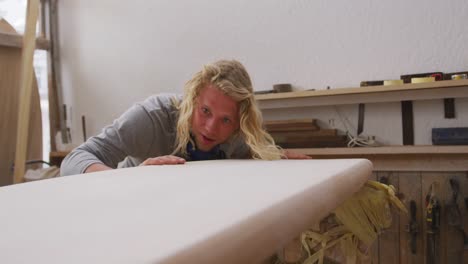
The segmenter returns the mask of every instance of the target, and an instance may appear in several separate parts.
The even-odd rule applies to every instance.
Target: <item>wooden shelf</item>
[[[17,48],[22,48],[23,44],[23,37],[22,35],[9,33],[0,32],[0,46],[12,47]],[[36,39],[36,49],[45,50],[49,50],[50,48],[50,41],[42,37],[40,37]]]
[[[297,152],[309,155],[315,159],[352,158],[366,158],[372,161],[374,165],[374,170],[379,171],[468,171],[468,146],[387,146],[383,147],[368,147],[346,148],[313,148],[291,149]]]
[[[66,156],[70,152],[66,151],[53,151],[49,153],[50,164],[55,165],[55,166],[60,167],[61,163]]]
[[[468,146],[440,146],[420,145],[418,146],[394,146],[372,147],[339,148],[313,148],[295,149],[295,150],[305,154],[316,155],[434,155],[459,154],[463,154],[468,155]]]
[[[429,83],[412,84],[408,84],[393,86],[375,86],[348,88],[339,88],[326,90],[306,91],[302,91],[283,93],[261,94],[255,96],[261,109],[268,109],[289,108],[321,106],[347,104],[368,103],[397,102],[407,100],[424,100],[448,98],[457,98],[468,97],[468,80],[448,80]]]
[[[449,98],[468,98],[468,80],[448,80],[437,82],[391,86],[375,86],[309,91],[303,91],[284,93],[261,94],[255,96],[262,110],[336,105],[345,104],[397,102],[408,100],[429,100]],[[300,148],[292,150],[311,156],[315,159],[354,158],[366,158],[373,161],[375,171],[446,171],[468,171],[468,146],[385,146],[386,147],[350,148]]]
[[[63,158],[71,152],[68,151],[53,151],[49,153],[50,157],[54,157]]]

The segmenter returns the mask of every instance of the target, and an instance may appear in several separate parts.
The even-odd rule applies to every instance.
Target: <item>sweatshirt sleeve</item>
[[[100,163],[115,169],[119,162],[123,160],[128,156],[141,157],[147,155],[153,139],[153,123],[146,109],[141,104],[136,104],[127,111],[110,125],[104,128],[101,134],[91,138],[68,154],[61,164],[61,175],[63,176],[84,173],[89,166],[96,163]]]

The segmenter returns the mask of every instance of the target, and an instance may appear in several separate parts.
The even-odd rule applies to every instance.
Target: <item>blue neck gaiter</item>
[[[187,153],[188,155],[187,160],[189,161],[193,161],[210,160],[225,159],[225,153],[221,150],[220,149],[219,145],[215,147],[211,150],[207,152],[194,148],[190,141],[187,145]]]

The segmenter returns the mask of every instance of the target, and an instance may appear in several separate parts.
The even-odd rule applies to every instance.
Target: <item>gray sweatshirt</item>
[[[102,163],[112,168],[123,167],[130,167],[137,166],[148,158],[172,154],[175,148],[176,138],[176,127],[178,115],[178,110],[173,104],[173,99],[180,100],[180,96],[164,94],[149,97],[143,102],[134,105],[110,125],[104,128],[101,134],[91,138],[68,154],[61,164],[61,176],[83,173],[91,164]],[[225,153],[226,158],[237,159],[250,158],[249,149],[245,143],[241,140],[237,140],[233,142],[220,144],[220,149]]]

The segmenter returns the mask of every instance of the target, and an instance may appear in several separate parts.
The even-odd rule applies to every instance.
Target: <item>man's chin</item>
[[[208,152],[212,150],[214,146],[207,146],[201,145],[201,146],[197,148],[200,150],[206,152]]]
[[[200,142],[196,142],[197,149],[202,151],[207,152],[211,151],[214,147],[215,146],[214,142],[213,144],[201,144]]]

